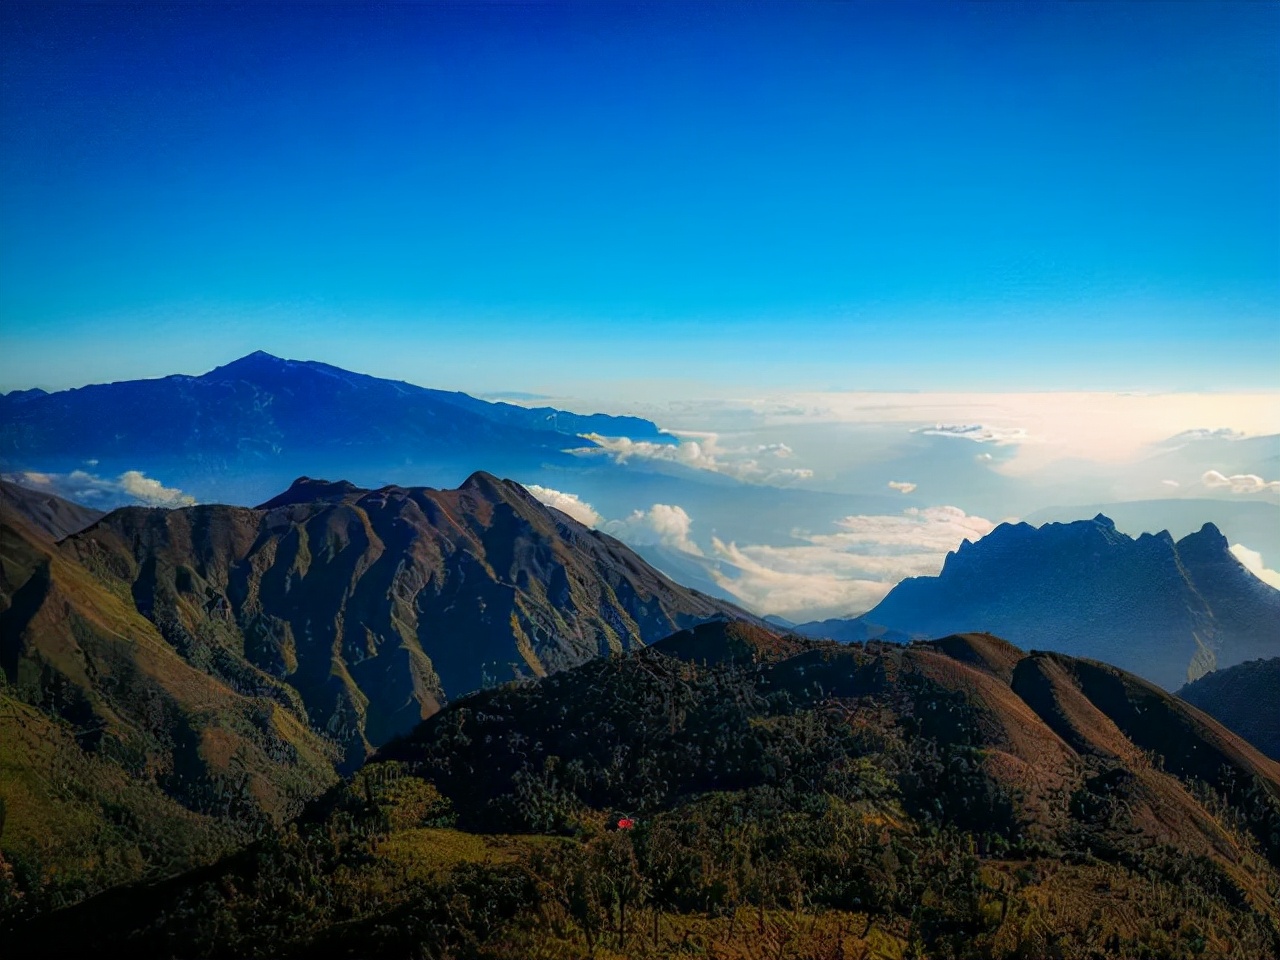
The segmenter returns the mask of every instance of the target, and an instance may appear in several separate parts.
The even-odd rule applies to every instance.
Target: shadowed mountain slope
[[[1003,524],[976,543],[965,542],[947,557],[938,576],[905,579],[860,620],[872,631],[889,630],[919,638],[981,629],[1012,638],[1025,647],[1041,648],[1110,662],[1172,689],[1210,670],[1280,652],[1280,593],[1248,572],[1229,551],[1227,542],[1211,524],[1175,543],[1167,533],[1129,538],[1101,515],[1093,520],[1033,528],[1027,524]],[[796,628],[805,634],[832,635],[817,623]]]
[[[1253,660],[1205,675],[1177,691],[1180,697],[1212,716],[1228,728],[1239,734],[1272,759],[1280,760],[1280,656],[1267,659]]]
[[[539,676],[599,655],[621,652],[717,615],[746,616],[730,605],[684,589],[654,571],[626,547],[541,504],[515,484],[478,472],[457,490],[388,487],[377,491],[304,478],[256,510],[215,505],[169,510],[124,507],[58,546],[58,556],[96,574],[104,588],[145,621],[185,663],[237,690],[273,698],[342,746],[344,769],[356,767],[374,747],[409,729],[452,697],[513,676]],[[35,595],[12,629],[32,638],[32,650],[52,640],[38,625],[48,606]]]
[[[58,540],[84,529],[103,516],[103,511],[89,508],[54,495],[6,481],[0,479],[0,509],[10,522],[18,521],[24,523],[32,530],[54,541]]]
[[[706,623],[623,657],[595,660],[544,679],[481,691],[452,704],[382,751],[351,783],[331,791],[287,836],[158,887],[118,891],[19,931],[15,942],[45,955],[126,941],[135,955],[420,956],[464,942],[467,955],[505,960],[528,956],[756,956],[762,943],[780,956],[1081,956],[1256,957],[1280,950],[1275,884],[1280,880],[1280,768],[1216,722],[1150,683],[1106,665],[1055,654],[1026,654],[996,636],[967,634],[909,646],[818,643],[736,623]]]

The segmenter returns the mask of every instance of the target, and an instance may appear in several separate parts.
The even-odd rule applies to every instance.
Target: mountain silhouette
[[[365,375],[318,362],[287,360],[259,351],[198,376],[181,375],[94,385],[56,392],[18,391],[0,397],[0,464],[7,469],[66,473],[87,468],[106,477],[136,469],[205,500],[253,503],[302,474],[353,475],[379,481],[463,477],[479,466],[507,473],[571,460],[561,451],[595,445],[581,434],[621,435],[658,442],[672,441],[651,422],[637,418],[574,414],[549,408],[532,409]]]
[[[1026,646],[1111,662],[1172,690],[1209,671],[1280,651],[1280,593],[1248,572],[1230,552],[1226,540],[1212,523],[1176,542],[1167,532],[1128,537],[1102,514],[1091,520],[1035,526],[1003,523],[976,543],[966,541],[946,558],[938,576],[905,579],[861,619],[874,637],[886,629],[914,637],[929,637],[985,629]],[[797,628],[801,633],[832,636],[834,625],[807,624]]]

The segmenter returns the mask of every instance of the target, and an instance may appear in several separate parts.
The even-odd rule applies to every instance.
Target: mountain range
[[[506,472],[564,460],[563,449],[595,446],[582,434],[622,435],[661,443],[673,441],[648,420],[517,406],[355,373],[314,361],[285,360],[259,351],[198,376],[181,375],[94,385],[51,393],[29,389],[0,396],[0,464],[7,469],[63,473],[89,469],[106,477],[136,470],[183,489],[199,499],[253,504],[302,473],[344,475],[357,463],[365,476],[426,480],[467,474],[479,466]]]
[[[923,638],[970,630],[989,630],[1027,646],[1110,662],[1173,690],[1212,670],[1280,652],[1280,593],[1244,569],[1212,523],[1176,542],[1167,532],[1129,537],[1101,514],[1092,520],[1034,527],[1026,523],[1002,524],[975,543],[967,540],[947,557],[938,576],[909,578],[898,584],[877,606],[857,620],[804,624],[795,629],[804,634],[854,640],[886,633]]]
[[[390,487],[371,492],[347,483],[299,479],[287,491],[254,509],[214,505],[175,509],[121,508],[52,547],[26,539],[27,562],[5,584],[9,604],[2,617],[6,673],[32,703],[58,678],[101,694],[93,672],[63,663],[69,639],[50,627],[64,625],[63,569],[85,587],[75,595],[89,604],[120,606],[187,665],[239,692],[266,699],[343,746],[345,770],[358,765],[373,748],[416,724],[453,696],[514,677],[542,675],[598,655],[621,652],[712,616],[750,617],[732,605],[686,590],[657,573],[621,543],[543,505],[516,484],[478,472],[455,491]],[[9,535],[21,543],[21,526],[13,523]]]
[[[619,542],[543,505],[514,483],[479,472],[456,490],[390,487],[370,492],[348,483],[301,479],[260,507],[122,508],[103,516],[50,496],[4,486],[0,509],[0,831],[5,856],[23,874],[27,909],[46,909],[112,883],[198,864],[299,814],[303,806],[394,736],[407,732],[450,700],[483,686],[547,674],[598,656],[619,654],[711,617],[751,617],[737,608],[673,584]]]

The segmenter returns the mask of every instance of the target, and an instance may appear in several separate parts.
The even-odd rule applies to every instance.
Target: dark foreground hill
[[[599,659],[544,679],[484,690],[450,706],[389,747],[287,832],[211,867],[149,888],[117,891],[14,931],[10,942],[30,955],[71,955],[126,946],[132,956],[629,957],[1259,957],[1280,955],[1280,768],[1203,714],[1147,682],[1103,664],[1047,653],[1029,655],[990,635],[966,635],[910,646],[841,646],[776,635],[756,626],[719,622],[617,658]]]
[[[303,480],[258,510],[206,505],[176,510],[126,508],[55,544],[6,507],[0,510],[0,694],[4,696],[0,846],[24,871],[22,886],[44,905],[174,862],[167,855],[139,853],[138,843],[190,846],[194,828],[176,828],[162,817],[197,819],[221,840],[260,832],[286,819],[393,736],[407,732],[453,697],[517,676],[536,676],[643,645],[711,617],[745,613],[672,584],[619,543],[541,505],[515,484],[478,473],[458,490],[403,489],[361,490],[348,484]],[[123,857],[133,868],[101,870]]]
[[[1212,716],[1228,728],[1239,734],[1272,759],[1280,760],[1280,656],[1268,659],[1251,661],[1205,675],[1177,692],[1180,697]]]
[[[889,630],[921,638],[982,629],[1013,639],[1022,646],[1099,659],[1127,669],[1172,690],[1205,673],[1251,659],[1280,654],[1280,592],[1248,572],[1230,552],[1227,541],[1211,523],[1176,542],[1166,533],[1132,538],[1116,530],[1111,521],[1101,515],[1093,520],[1033,527],[1027,524],[1002,524],[975,544],[967,541],[947,557],[939,576],[905,579],[862,619],[870,630]],[[796,629],[810,635],[832,636],[831,625],[807,624]]]

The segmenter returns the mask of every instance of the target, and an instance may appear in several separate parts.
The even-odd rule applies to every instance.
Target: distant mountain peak
[[[1020,643],[1116,663],[1172,689],[1210,669],[1280,652],[1280,593],[1247,572],[1230,550],[1227,540],[1212,522],[1176,542],[1167,531],[1133,538],[1118,530],[1110,518],[1101,512],[1092,519],[1042,525],[1002,524],[975,544],[965,543],[946,558],[939,576],[905,579],[865,616],[866,622],[917,637],[985,630],[1013,638]]]
[[[224,375],[231,373],[239,374],[267,370],[276,370],[290,362],[261,350],[258,350],[209,371],[205,376]]]
[[[300,503],[327,502],[338,502],[350,496],[368,492],[347,480],[331,481],[303,476],[296,479],[286,491],[258,506],[257,509],[270,509]]]

